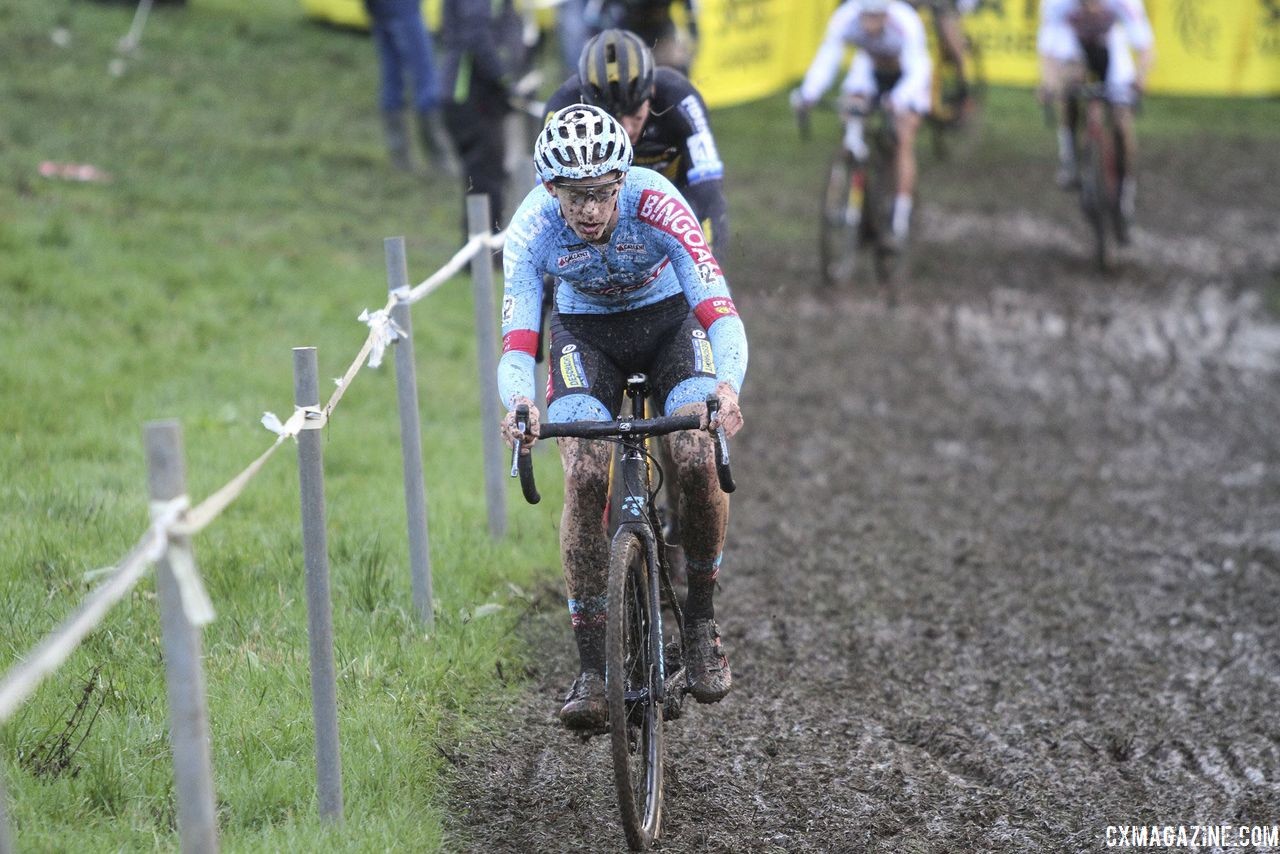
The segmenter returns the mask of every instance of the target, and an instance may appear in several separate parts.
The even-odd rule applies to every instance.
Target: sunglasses
[[[585,187],[559,185],[553,184],[558,198],[563,202],[573,208],[580,208],[590,202],[602,204],[612,201],[618,194],[623,181],[619,179],[612,182]]]

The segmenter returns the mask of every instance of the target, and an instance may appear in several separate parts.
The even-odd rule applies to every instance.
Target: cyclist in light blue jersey
[[[533,404],[534,362],[543,303],[544,274],[554,277],[547,418],[553,422],[612,419],[618,414],[627,375],[647,373],[652,397],[667,415],[706,413],[705,398],[714,393],[721,403],[715,424],[732,436],[743,424],[738,398],[748,361],[745,332],[722,273],[687,202],[667,179],[648,169],[632,166],[632,146],[623,125],[600,108],[576,103],[560,110],[544,125],[535,147],[535,164],[544,183],[529,193],[509,225],[504,253],[503,355],[499,365],[499,391],[509,411],[502,425],[508,441],[534,441],[515,430],[515,408],[529,405],[534,436],[540,416]],[[566,484],[560,547],[581,671],[559,716],[569,728],[592,730],[603,726],[607,709],[603,682],[608,545],[602,523],[612,445],[599,440],[559,439]],[[718,489],[709,433],[688,430],[665,438],[678,471],[678,505],[688,573],[685,638],[695,700],[715,703],[729,692],[732,677],[714,617],[713,597],[727,525],[728,497]]]

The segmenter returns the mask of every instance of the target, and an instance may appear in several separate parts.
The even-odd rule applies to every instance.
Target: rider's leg
[[[668,446],[676,469],[679,488],[678,511],[688,574],[688,593],[685,605],[686,620],[707,619],[714,616],[713,596],[728,522],[729,497],[719,489],[714,464],[714,446],[710,435],[702,431],[683,431],[668,436]],[[705,404],[693,403],[679,407],[673,415],[695,415],[705,412]]]
[[[702,431],[685,431],[672,435],[672,453],[679,471],[681,523],[683,530],[688,590],[685,603],[684,652],[694,698],[701,703],[718,702],[731,690],[732,674],[714,615],[713,598],[719,572],[729,512],[729,497],[720,490],[715,473],[713,442],[709,434]],[[705,404],[687,404],[676,409],[674,414],[685,415],[703,412]]]
[[[1113,117],[1121,137],[1123,179],[1120,189],[1120,205],[1125,218],[1133,217],[1136,196],[1136,168],[1138,148],[1133,107],[1138,96],[1135,86],[1137,70],[1132,56],[1123,43],[1116,43],[1118,35],[1110,45],[1106,79],[1107,97],[1112,106]]]
[[[608,474],[612,445],[606,441],[566,438],[558,440],[565,476],[565,495],[560,534],[561,555],[572,623],[583,671],[604,672],[604,630],[606,610],[608,543],[602,520],[608,488]]]
[[[1078,174],[1075,151],[1075,138],[1078,121],[1075,99],[1069,97],[1070,85],[1083,74],[1079,63],[1066,62],[1045,55],[1042,59],[1042,95],[1053,111],[1055,120],[1059,165],[1057,180],[1058,186],[1069,187],[1074,183]]]
[[[863,50],[854,55],[848,78],[848,85],[841,95],[839,108],[841,115],[845,122],[844,147],[860,161],[865,161],[869,153],[863,130],[864,117],[868,112],[876,90],[873,65]]]
[[[892,228],[895,239],[905,239],[908,233],[917,177],[917,163],[915,151],[915,141],[921,121],[921,115],[911,110],[895,111],[894,118],[898,141],[896,157],[896,180],[897,192],[894,203]]]
[[[1136,159],[1138,148],[1133,109],[1127,104],[1112,104],[1113,117],[1120,132],[1124,170],[1120,191],[1120,205],[1125,218],[1133,218],[1136,200]]]

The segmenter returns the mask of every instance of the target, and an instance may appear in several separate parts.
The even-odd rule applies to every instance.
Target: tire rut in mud
[[[752,339],[752,369],[744,405],[748,426],[734,447],[738,484],[717,607],[735,674],[735,691],[719,706],[697,707],[670,726],[664,851],[1101,851],[1106,824],[1277,823],[1280,814],[1280,432],[1280,327],[1264,313],[1255,282],[1280,272],[1273,211],[1220,208],[1189,234],[1187,221],[1159,217],[1141,230],[1120,274],[1101,281],[1088,271],[1081,246],[1042,209],[999,215],[925,208],[923,221],[936,237],[893,310],[874,299],[773,283],[817,280],[807,252],[755,258],[734,284]],[[540,653],[530,686],[510,711],[510,738],[469,747],[453,778],[450,851],[622,850],[605,739],[584,743],[561,731],[552,716],[575,670],[563,607],[555,596],[529,623],[529,640]]]

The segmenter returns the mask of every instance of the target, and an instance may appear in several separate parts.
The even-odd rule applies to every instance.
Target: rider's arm
[[[824,38],[804,78],[799,90],[804,101],[809,104],[816,103],[829,88],[834,80],[845,53],[844,35],[857,13],[856,4],[846,3],[838,8],[830,18]]]
[[[890,12],[903,29],[904,39],[902,52],[900,59],[902,74],[900,81],[895,85],[891,98],[898,93],[909,93],[928,89],[930,77],[932,73],[932,61],[928,50],[926,33],[922,20],[918,13],[891,5]]]
[[[1154,34],[1142,0],[1118,0],[1117,5],[1120,21],[1125,30],[1131,45],[1138,55],[1137,71],[1139,83],[1145,80],[1154,62]]]
[[[696,219],[681,195],[667,180],[653,173],[654,186],[640,193],[637,219],[650,226],[655,239],[665,248],[675,273],[698,321],[706,331],[717,369],[717,379],[730,385],[735,392],[740,391],[745,376],[748,352],[745,331],[719,266],[707,245]]]
[[[728,206],[725,198],[723,177],[724,169],[710,125],[706,104],[699,93],[690,85],[687,93],[679,102],[677,107],[681,120],[681,160],[686,165],[685,180],[685,196],[701,225],[709,245],[722,253],[728,245]]]
[[[498,367],[499,395],[504,406],[514,408],[516,398],[523,397],[532,400],[535,394],[535,359],[541,322],[543,277],[537,261],[536,252],[541,226],[545,221],[537,211],[541,201],[536,195],[547,191],[540,186],[534,189],[513,218],[504,247],[504,290],[501,315],[503,339],[503,352]]]

